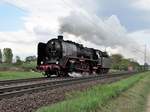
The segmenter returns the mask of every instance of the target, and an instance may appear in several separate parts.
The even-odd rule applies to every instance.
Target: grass
[[[44,76],[40,73],[34,72],[23,72],[9,71],[1,71],[0,74],[0,80],[7,80],[18,79],[31,78],[41,77]]]
[[[121,94],[121,95],[114,100],[115,99],[111,99],[106,105],[100,106],[98,107],[96,112],[146,112],[147,101],[150,91],[149,84],[150,86],[150,73],[146,73],[147,75],[146,77],[140,80],[137,84]]]
[[[95,87],[91,88],[84,92],[76,92],[72,94],[69,95],[69,99],[65,101],[58,103],[48,107],[43,107],[36,111],[39,112],[93,112],[98,111],[97,109],[105,104],[111,99],[118,96],[119,95],[124,91],[130,88],[131,87],[141,79],[143,79],[149,72],[146,73],[143,73],[135,76],[131,76],[131,77],[114,83],[110,84],[94,86]]]
[[[11,64],[3,63],[1,64],[0,62],[0,68],[3,67],[13,67],[15,65]]]
[[[33,62],[23,63],[21,66],[21,67],[31,69],[35,69],[37,64],[37,62],[35,61]]]
[[[15,64],[10,64],[4,63],[0,64],[0,68],[7,68],[8,69],[14,67],[20,68],[28,70],[32,69],[36,69],[37,62],[35,61],[31,61],[33,62],[23,62],[23,63],[19,65]]]

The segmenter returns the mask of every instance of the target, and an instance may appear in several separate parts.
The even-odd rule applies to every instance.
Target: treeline
[[[115,70],[126,70],[124,71],[131,70],[137,70],[142,69],[142,66],[136,61],[132,59],[128,59],[124,58],[121,54],[113,54],[111,57],[112,61],[112,65],[111,68]]]
[[[30,56],[26,57],[24,61],[22,60],[21,59],[19,56],[16,56],[14,57],[13,53],[11,48],[4,48],[3,51],[0,49],[0,63],[13,64],[20,65],[24,63],[32,62],[36,61],[37,57],[36,59],[36,56]]]

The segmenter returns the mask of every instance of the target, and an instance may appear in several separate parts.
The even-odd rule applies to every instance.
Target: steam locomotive
[[[46,43],[44,43],[40,42],[38,45],[38,54],[37,65],[37,69],[43,72],[44,72],[47,77],[50,77],[55,74],[55,75],[65,77],[66,75],[67,77],[69,73],[75,72],[84,74],[85,73],[91,74],[95,73],[96,74],[100,74],[107,73],[109,70],[111,61],[109,55],[108,56],[107,52],[103,52],[99,50],[91,48],[84,47],[82,44],[80,44],[70,41],[66,40],[63,40],[63,36],[59,35],[58,38],[55,38],[50,40]]]

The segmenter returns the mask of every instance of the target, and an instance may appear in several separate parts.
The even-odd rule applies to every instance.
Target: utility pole
[[[147,45],[145,43],[145,47],[144,56],[144,66],[147,62],[146,63],[147,60]]]
[[[145,47],[144,56],[144,69],[147,70],[148,69],[147,58],[147,45],[145,43]]]
[[[108,48],[105,47],[105,53],[107,50],[106,49]]]

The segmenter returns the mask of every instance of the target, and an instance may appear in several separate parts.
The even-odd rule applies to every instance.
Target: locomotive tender
[[[70,41],[66,40],[68,41],[63,40],[63,36],[59,35],[58,38],[55,38],[50,40],[46,43],[41,43],[41,41],[38,45],[38,54],[37,65],[37,69],[44,72],[47,77],[49,77],[54,74],[58,76],[68,76],[68,73],[76,72],[81,73],[86,73],[91,74],[95,73],[99,74],[106,73],[109,71],[111,61],[110,58],[106,52],[103,52],[99,50],[91,48],[83,47],[83,45]]]

